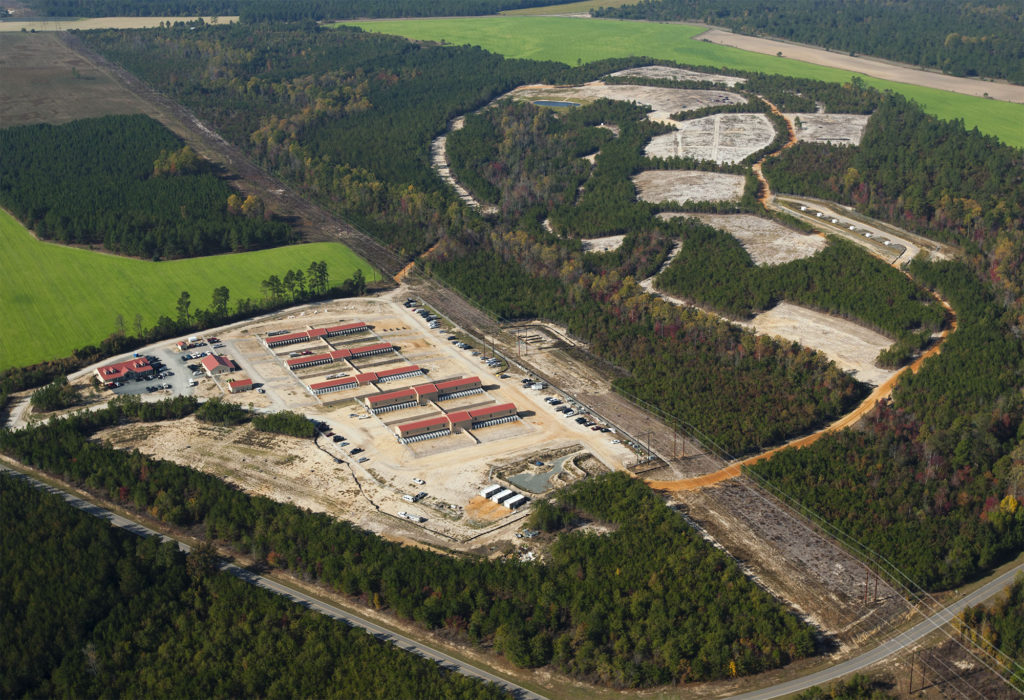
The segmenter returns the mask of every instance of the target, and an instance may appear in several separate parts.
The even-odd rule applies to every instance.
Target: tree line
[[[463,698],[473,700],[510,697],[496,686],[464,676],[338,621],[334,621],[216,569],[216,556],[207,544],[186,555],[173,543],[134,535],[87,514],[15,476],[0,473],[0,523],[5,536],[0,555],[0,590],[4,591],[4,642],[0,658],[0,694],[6,697],[98,697],[108,695],[139,697],[251,697],[256,696],[405,698],[410,696]]]
[[[173,17],[203,15],[214,16],[239,16],[242,22],[288,21],[380,17],[429,17],[489,15],[508,10],[562,4],[573,0],[440,0],[428,3],[412,0],[292,0],[288,2],[276,2],[272,0],[33,0],[32,5],[42,16],[59,17],[101,17],[134,16]]]
[[[860,211],[919,233],[965,247],[973,270],[981,277],[993,281],[1001,291],[1002,300],[1020,313],[1024,303],[1024,239],[1018,234],[1024,227],[1024,150],[1002,144],[998,139],[965,128],[961,121],[942,121],[924,113],[920,106],[899,95],[887,93],[878,110],[869,120],[859,147],[800,143],[765,163],[764,170],[774,190],[819,196],[855,206]]]
[[[775,37],[853,54],[862,53],[936,69],[954,75],[1000,78],[1024,85],[1024,5],[1018,0],[980,0],[966,4],[955,0],[903,0],[881,3],[870,0],[788,0],[772,2],[757,0],[643,0],[638,3],[593,10],[593,16],[660,21],[694,20],[728,28],[740,34]]]
[[[1015,555],[1024,544],[1024,510],[1011,506],[1021,496],[1023,401],[1017,388],[1024,373],[1024,349],[991,294],[963,263],[914,261],[910,272],[948,298],[958,316],[958,329],[945,340],[942,352],[926,361],[917,373],[907,373],[893,391],[892,402],[879,404],[861,429],[832,434],[801,450],[785,450],[750,469],[896,565],[913,580],[931,591],[962,585]]]
[[[273,218],[253,196],[232,210],[231,201],[240,200],[235,190],[213,172],[211,166],[158,122],[145,115],[119,115],[79,120],[61,125],[41,124],[0,129],[0,203],[41,238],[69,244],[100,245],[113,252],[153,259],[190,257],[278,246],[298,241],[298,234],[283,222]]]
[[[448,556],[386,541],[374,534],[322,514],[245,493],[218,478],[134,451],[120,451],[89,439],[95,431],[126,420],[135,420],[132,402],[113,401],[107,409],[80,413],[21,431],[0,430],[0,452],[93,491],[121,505],[232,546],[272,568],[288,569],[295,575],[330,586],[352,598],[457,640],[494,650],[521,667],[551,666],[576,678],[617,687],[642,687],[672,682],[706,680],[755,673],[812,654],[816,644],[813,630],[745,577],[733,561],[709,545],[647,487],[621,473],[579,483],[563,496],[575,507],[617,527],[610,535],[569,533],[556,540],[550,560],[542,564]],[[176,409],[168,402],[167,408],[145,404],[149,419],[162,419]],[[227,647],[242,655],[251,645],[232,642]],[[118,596],[100,592],[107,605]]]

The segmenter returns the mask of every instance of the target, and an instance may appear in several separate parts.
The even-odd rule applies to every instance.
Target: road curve
[[[380,640],[390,642],[399,648],[436,662],[444,667],[464,675],[496,684],[520,700],[547,700],[545,697],[436,649],[392,631],[369,620],[319,600],[281,582],[253,573],[234,564],[226,563],[221,569],[247,582],[276,593],[319,613],[362,629]],[[40,481],[27,474],[4,464],[0,464],[0,471],[22,478],[46,492],[60,496],[69,504],[95,517],[109,521],[112,525],[142,536],[156,536],[165,541],[174,541],[182,551],[188,552],[192,548],[186,543],[151,529],[137,522],[89,502],[63,489]]]
[[[968,595],[942,609],[908,630],[898,634],[872,649],[858,656],[825,669],[794,680],[734,696],[732,700],[767,700],[791,694],[819,685],[832,682],[852,673],[862,670],[920,641],[929,634],[947,624],[966,607],[977,605],[998,594],[1012,584],[1017,575],[1024,572],[1024,563],[1009,570]]]

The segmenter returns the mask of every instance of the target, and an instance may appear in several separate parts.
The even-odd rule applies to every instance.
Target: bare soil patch
[[[957,77],[880,59],[855,56],[791,42],[746,36],[719,29],[711,29],[691,39],[710,42],[774,56],[781,51],[783,56],[811,63],[860,73],[882,79],[980,97],[987,95],[994,99],[1010,102],[1024,103],[1024,86],[1000,82]]]
[[[513,99],[525,101],[544,100],[574,102],[584,104],[603,98],[630,102],[634,101],[653,108],[647,117],[653,121],[670,121],[670,114],[717,105],[746,103],[746,98],[731,92],[719,90],[701,90],[625,85],[607,85],[599,81],[583,85],[567,87],[561,86],[531,85],[518,88],[509,94]]]
[[[758,265],[777,265],[812,256],[826,247],[828,243],[824,237],[795,231],[769,219],[747,214],[729,215],[707,214],[690,214],[707,224],[725,231],[737,239],[749,253],[754,263]],[[671,213],[663,213],[658,216],[666,218],[687,214]]]
[[[821,143],[846,144],[859,145],[870,115],[850,114],[804,113],[793,113],[784,115],[794,126],[795,134],[798,141]]]
[[[743,176],[738,175],[701,171],[679,170],[655,170],[641,172],[632,178],[641,200],[656,203],[667,201],[683,203],[690,201],[719,201],[738,200],[742,195],[745,181]]]
[[[698,119],[677,122],[677,131],[653,137],[645,149],[645,154],[650,157],[688,157],[720,163],[736,163],[770,144],[775,136],[774,127],[764,114],[716,114]]]
[[[604,252],[616,250],[623,242],[625,235],[617,235],[598,238],[582,240],[583,250],[587,252]]]
[[[124,29],[138,29],[159,27],[163,22],[192,22],[198,17],[190,16],[188,17],[112,17],[69,19],[49,19],[0,22],[0,33],[43,32],[55,32],[71,30]],[[238,16],[222,16],[216,18],[216,22],[222,24],[230,24],[239,20]],[[207,23],[213,23],[214,18],[210,16],[201,17]]]
[[[874,362],[879,352],[893,344],[892,339],[848,320],[786,302],[782,302],[775,307],[757,316],[748,324],[741,324],[760,334],[778,336],[822,352],[844,370],[854,373],[858,380],[878,386],[887,381],[896,372],[877,367]]]
[[[61,124],[77,119],[115,114],[147,113],[147,105],[104,72],[71,50],[52,33],[12,33],[0,31],[0,127],[4,128],[18,125],[42,123]],[[7,27],[8,23],[0,23],[0,29]]]
[[[609,74],[615,77],[637,77],[657,79],[665,79],[681,81],[698,81],[721,84],[731,87],[747,82],[746,78],[701,72],[669,66],[651,65],[622,70]]]

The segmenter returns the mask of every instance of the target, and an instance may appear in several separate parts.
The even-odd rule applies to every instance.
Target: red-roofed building
[[[333,337],[339,335],[346,335],[361,332],[369,329],[368,325],[364,322],[357,322],[325,328],[328,337]]]
[[[387,370],[382,370],[375,373],[368,373],[376,377],[372,380],[381,383],[419,376],[423,374],[423,370],[418,365],[411,365]]]
[[[472,427],[473,419],[468,411],[456,411],[447,415],[453,433],[459,433]]]
[[[425,405],[429,401],[435,401],[438,397],[438,391],[436,386],[431,383],[414,386],[413,390],[416,394],[418,401],[421,405]]]
[[[240,392],[252,390],[254,386],[252,379],[242,379],[240,380],[228,381],[229,393],[240,393]]]
[[[231,360],[224,356],[211,354],[202,358],[201,363],[208,375],[212,377],[218,375],[238,370],[238,366]]]
[[[477,376],[436,383],[439,401],[453,399],[472,394],[483,392],[481,380]]]
[[[289,369],[294,370],[306,367],[332,363],[333,359],[330,353],[323,353],[325,354],[310,355],[289,359],[286,363]]]
[[[264,341],[267,347],[270,348],[307,341],[310,338],[306,332],[297,332],[271,337],[267,337]]]
[[[396,434],[402,442],[412,442],[433,437],[439,437],[450,433],[450,427],[447,416],[441,415],[435,417],[400,425],[396,429]]]
[[[309,390],[316,396],[324,394],[353,388],[357,388],[360,384],[355,377],[343,377],[334,379],[308,385]]]
[[[416,392],[410,388],[370,396],[365,398],[365,402],[367,407],[372,413],[377,414],[385,412],[418,405]]]
[[[113,364],[100,367],[95,370],[98,380],[104,384],[151,376],[155,371],[148,359],[140,357]]]
[[[383,342],[375,344],[350,349],[350,358],[357,358],[366,357],[395,351],[396,349],[390,342]]]
[[[474,426],[481,423],[516,415],[517,413],[514,403],[506,403],[493,406],[476,409],[469,411],[471,417],[473,418]]]

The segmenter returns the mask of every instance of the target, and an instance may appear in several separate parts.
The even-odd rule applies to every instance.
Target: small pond
[[[576,107],[580,106],[580,103],[561,101],[538,100],[533,102],[533,104],[544,107]]]
[[[532,494],[542,494],[551,488],[550,480],[558,474],[563,471],[564,463],[577,455],[568,455],[552,462],[552,468],[548,471],[536,473],[523,472],[509,477],[508,481],[519,488]]]

